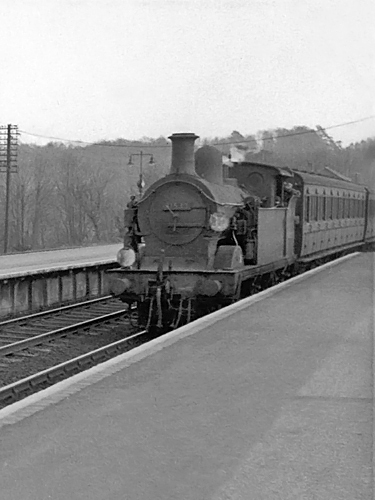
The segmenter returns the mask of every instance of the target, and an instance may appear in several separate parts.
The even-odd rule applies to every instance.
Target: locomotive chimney
[[[193,133],[175,133],[168,138],[172,141],[172,161],[170,173],[173,174],[185,174],[196,175],[195,169],[194,148],[194,143],[198,136]]]

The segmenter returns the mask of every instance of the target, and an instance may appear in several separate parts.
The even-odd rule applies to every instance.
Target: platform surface
[[[14,274],[35,272],[40,271],[46,271],[58,268],[79,266],[83,264],[90,264],[110,262],[115,261],[118,250],[122,247],[121,243],[115,244],[76,248],[25,253],[21,254],[5,255],[0,256],[0,279]]]
[[[64,399],[10,425],[0,416],[0,499],[5,500],[83,499],[92,500],[230,500],[303,500],[372,499],[373,396],[374,256],[368,252],[326,269],[209,325],[199,332],[183,338],[76,392],[72,389]]]

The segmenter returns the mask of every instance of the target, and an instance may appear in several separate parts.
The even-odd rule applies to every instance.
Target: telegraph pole
[[[8,253],[9,229],[10,196],[11,173],[15,173],[17,170],[17,145],[18,147],[17,139],[18,133],[17,126],[9,124],[6,126],[0,126],[0,172],[6,173],[6,183],[5,206],[4,235],[4,253]]]

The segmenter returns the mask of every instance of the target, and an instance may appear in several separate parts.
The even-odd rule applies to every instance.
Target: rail
[[[0,322],[0,344],[6,344],[0,347],[0,356],[8,355],[32,347],[38,346],[44,343],[76,331],[80,331],[95,325],[110,321],[121,317],[128,313],[128,308],[110,296],[103,297],[105,298],[95,299],[48,311],[41,312]],[[39,321],[44,318],[51,324],[41,326]],[[80,321],[77,321],[77,317],[69,313],[78,311]],[[39,333],[41,329],[48,328],[47,332]],[[105,308],[110,310],[105,312]],[[56,328],[56,322],[59,323]],[[89,318],[84,319],[85,316]],[[24,338],[19,339],[20,336]]]
[[[51,385],[59,381],[80,371],[84,370],[119,354],[125,350],[129,350],[129,342],[135,340],[140,340],[149,335],[145,329],[130,336],[102,347],[94,350],[88,353],[69,360],[3,387],[0,390],[0,402],[2,406],[9,404],[26,396],[36,391],[42,385]]]

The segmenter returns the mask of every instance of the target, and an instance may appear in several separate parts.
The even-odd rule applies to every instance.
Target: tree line
[[[83,147],[66,146],[60,143],[50,143],[45,146],[20,144],[18,154],[18,172],[11,174],[9,228],[9,251],[13,252],[51,248],[59,248],[122,241],[123,211],[131,195],[139,193],[137,185],[140,171],[139,156],[133,156],[133,166],[128,165],[129,155],[142,151],[153,154],[154,166],[149,164],[147,156],[142,165],[146,187],[167,173],[170,167],[171,155],[170,145],[164,137],[156,139],[144,138],[138,142],[119,139]],[[315,132],[305,127],[296,127],[290,130],[282,129],[263,131],[256,135],[243,135],[235,130],[228,137],[201,139],[200,144],[214,144],[228,158],[265,162],[302,170],[322,172],[326,166],[349,177],[359,179],[368,185],[375,185],[375,138],[368,139],[344,148],[322,132]],[[2,242],[4,233],[5,194],[5,174],[0,177],[0,242]],[[3,249],[0,243],[0,253]]]

